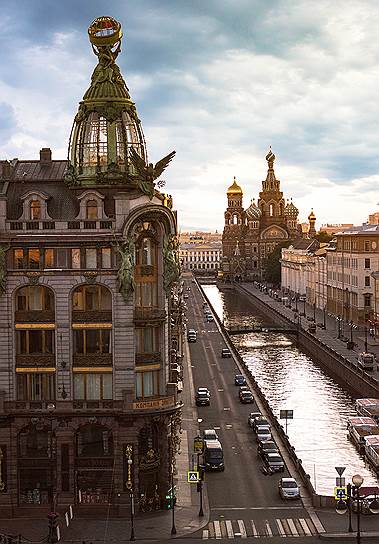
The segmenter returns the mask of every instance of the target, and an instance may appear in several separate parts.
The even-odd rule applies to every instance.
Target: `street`
[[[210,523],[201,532],[202,539],[226,537],[250,537],[267,536],[271,537],[310,536],[317,533],[315,526],[300,500],[284,501],[279,497],[278,483],[281,476],[289,476],[288,471],[268,476],[262,472],[262,462],[257,453],[257,443],[253,432],[247,423],[248,413],[258,410],[256,403],[244,405],[238,401],[238,388],[234,384],[234,375],[241,372],[233,358],[221,358],[221,349],[226,346],[215,322],[207,323],[204,318],[202,295],[195,284],[189,282],[187,286],[191,287],[190,297],[187,301],[187,328],[195,328],[198,332],[197,342],[189,344],[193,377],[195,387],[208,387],[211,394],[211,405],[198,408],[198,417],[202,419],[200,430],[215,428],[224,448],[225,472],[206,472],[206,484],[210,510]]]

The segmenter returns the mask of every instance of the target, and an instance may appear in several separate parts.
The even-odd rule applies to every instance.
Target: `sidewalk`
[[[209,512],[206,487],[203,483],[203,506],[204,516],[199,518],[199,494],[195,485],[187,483],[187,472],[190,467],[190,455],[193,450],[193,439],[197,434],[197,411],[193,404],[194,394],[194,389],[188,345],[186,342],[183,363],[184,379],[187,385],[183,389],[182,398],[184,405],[182,409],[182,421],[181,452],[177,459],[177,468],[178,472],[176,476],[177,500],[173,515],[172,510],[149,513],[137,514],[134,521],[135,540],[163,540],[188,535],[204,527],[209,522]],[[75,543],[118,542],[129,542],[131,531],[131,526],[129,517],[125,519],[114,518],[104,519],[76,518],[74,509],[74,517],[68,528],[63,517],[59,517],[61,543]],[[15,536],[21,534],[24,539],[36,542],[46,539],[48,531],[48,524],[47,519],[0,519],[0,533]],[[174,523],[176,530],[176,535],[170,534]]]

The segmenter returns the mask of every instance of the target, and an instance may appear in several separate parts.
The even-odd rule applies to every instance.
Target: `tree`
[[[265,260],[264,263],[264,278],[266,282],[274,284],[279,286],[281,283],[281,265],[280,261],[281,257],[281,252],[282,248],[286,248],[290,245],[291,241],[288,241],[283,242],[279,243]]]
[[[326,243],[332,240],[333,236],[324,231],[319,231],[315,236],[316,239],[321,243]]]

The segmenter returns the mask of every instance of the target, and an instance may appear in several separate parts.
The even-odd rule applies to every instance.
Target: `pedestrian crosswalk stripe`
[[[273,532],[272,531],[268,520],[265,520],[265,525],[266,531],[268,536],[273,536]]]
[[[238,520],[239,531],[241,535],[241,538],[247,538],[247,534],[243,520]]]
[[[306,535],[310,535],[312,534],[311,531],[306,522],[305,519],[299,519],[299,521],[303,530],[305,534]]]
[[[259,536],[255,525],[254,520],[251,520],[251,524],[254,538]]]
[[[311,536],[317,533],[313,521],[309,518],[276,518],[272,520],[262,519],[250,520],[250,524],[243,520],[215,520],[210,522],[207,527],[202,533],[202,539],[221,539],[226,538],[230,539],[237,538],[245,538],[252,537],[256,538],[265,537],[273,537],[278,536],[283,538],[290,537]]]
[[[221,539],[222,537],[221,529],[219,520],[218,522],[216,519],[213,523],[214,523],[214,525],[215,535],[216,539]]]
[[[228,538],[234,538],[234,535],[232,523],[230,520],[226,520],[226,526],[227,534]]]
[[[280,519],[277,518],[276,521],[277,525],[280,535],[281,536],[285,537],[287,536],[285,532],[284,528]]]
[[[299,536],[299,534],[297,530],[294,522],[291,518],[287,518],[287,522],[289,526],[293,536]]]

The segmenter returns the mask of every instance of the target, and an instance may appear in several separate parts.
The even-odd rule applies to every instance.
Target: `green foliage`
[[[281,257],[281,252],[282,248],[288,247],[291,242],[289,240],[284,242],[279,243],[265,260],[264,263],[264,278],[266,282],[271,283],[275,285],[281,285],[281,265],[280,261]]]
[[[321,243],[327,243],[331,241],[333,237],[333,235],[331,235],[324,231],[321,231],[315,235],[315,238]]]

